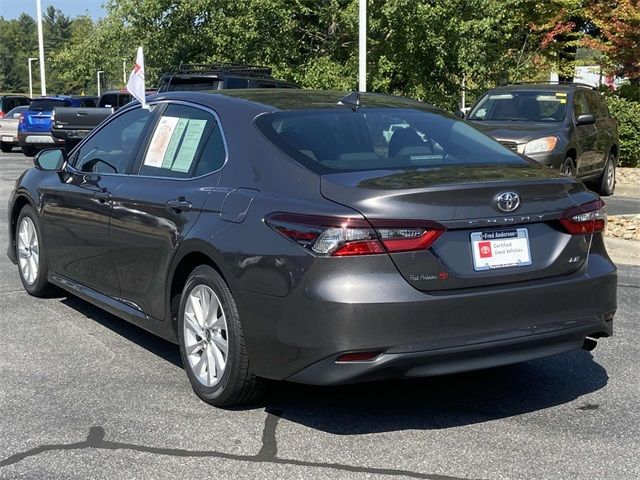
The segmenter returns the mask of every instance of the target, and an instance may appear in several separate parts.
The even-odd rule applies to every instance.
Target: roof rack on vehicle
[[[215,63],[211,64],[193,63],[181,63],[177,73],[193,73],[216,72],[234,73],[246,76],[265,77],[271,77],[272,73],[272,69],[268,67],[235,63]]]
[[[561,80],[548,80],[544,81],[537,81],[515,82],[511,82],[500,84],[503,85],[527,85],[546,84],[569,85],[573,85],[590,88],[595,90],[596,87],[585,83],[569,81]]]

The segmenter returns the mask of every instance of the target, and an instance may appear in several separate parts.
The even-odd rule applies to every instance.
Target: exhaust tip
[[[582,349],[588,351],[593,351],[597,346],[597,342],[594,338],[586,337],[583,344]]]

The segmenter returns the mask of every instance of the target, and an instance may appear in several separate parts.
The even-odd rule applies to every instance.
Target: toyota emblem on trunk
[[[513,212],[519,207],[521,202],[520,197],[517,193],[513,192],[503,192],[496,197],[496,204],[499,210],[506,212]]]

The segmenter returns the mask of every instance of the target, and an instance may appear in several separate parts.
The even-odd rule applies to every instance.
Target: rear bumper
[[[78,142],[84,139],[92,130],[90,129],[57,129],[53,128],[51,134],[56,141],[64,143],[67,142]]]
[[[617,278],[615,268],[606,255],[591,254],[587,268],[573,275],[523,283],[446,292],[436,295],[420,292],[409,285],[391,264],[391,269],[378,268],[371,274],[354,273],[315,272],[313,281],[299,287],[286,297],[274,297],[244,292],[234,292],[237,301],[254,372],[259,376],[315,384],[333,384],[392,377],[433,375],[478,369],[547,356],[581,347],[586,336],[610,336],[613,332],[611,316],[616,309]],[[353,363],[335,363],[339,355],[355,351],[382,352],[374,361]]]
[[[43,148],[52,147],[59,145],[64,142],[54,138],[50,133],[42,132],[18,132],[18,139],[20,146],[37,147]]]
[[[18,138],[17,133],[13,132],[1,132],[0,130],[0,142],[7,145],[17,145],[18,143]]]

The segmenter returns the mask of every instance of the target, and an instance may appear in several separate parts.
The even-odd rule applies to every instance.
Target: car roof
[[[530,83],[525,84],[511,84],[496,86],[488,91],[520,91],[539,90],[563,92],[572,91],[577,89],[592,90],[594,89],[588,85],[576,83],[563,83],[559,84],[549,83]]]
[[[351,92],[318,90],[290,89],[261,89],[237,89],[215,90],[204,92],[168,92],[158,95],[163,98],[189,99],[191,95],[206,95],[212,100],[216,97],[222,96],[240,103],[249,102],[257,106],[262,106],[266,111],[287,110],[332,109],[339,108],[338,102]],[[360,98],[362,108],[408,108],[436,112],[440,112],[435,107],[419,101],[397,96],[373,93],[361,93]]]

